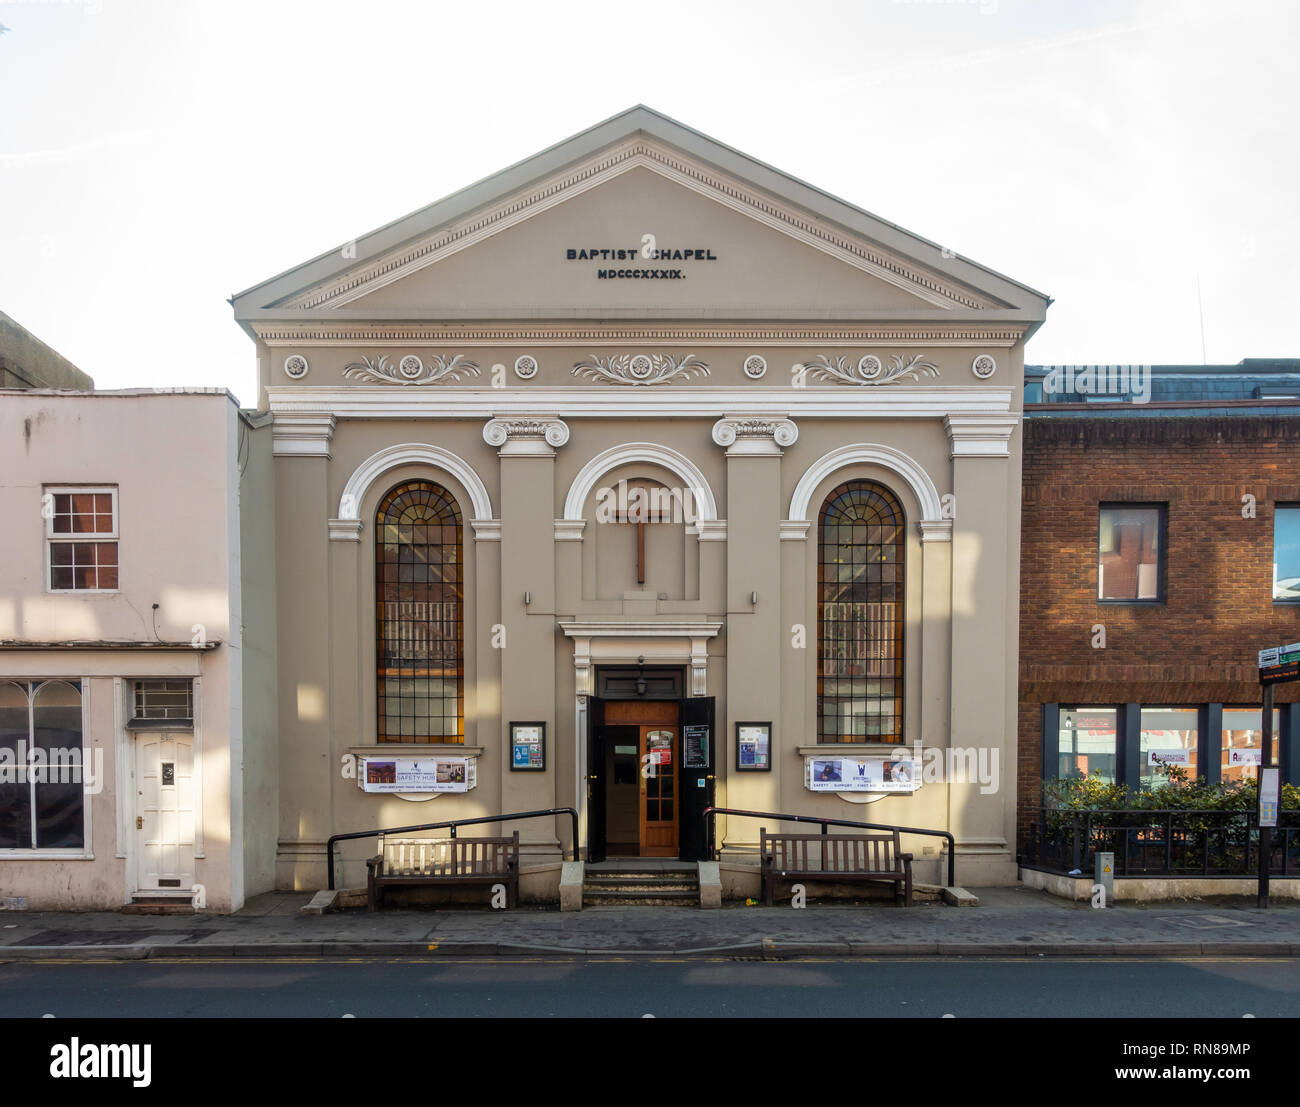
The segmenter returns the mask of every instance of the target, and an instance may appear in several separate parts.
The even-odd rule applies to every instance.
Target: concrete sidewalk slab
[[[933,902],[904,909],[887,902],[865,904],[815,903],[804,908],[726,905],[710,911],[693,906],[604,906],[569,912],[532,906],[500,911],[476,908],[366,910],[302,914],[313,893],[273,893],[259,897],[237,916],[132,916],[115,913],[10,913],[0,916],[0,960],[339,957],[559,956],[635,957],[664,956],[784,958],[803,957],[1033,957],[1037,956],[1232,957],[1291,957],[1300,955],[1300,905],[1282,904],[1261,912],[1251,900],[1192,901],[1095,909],[1022,887],[971,889],[980,905],[956,909]]]

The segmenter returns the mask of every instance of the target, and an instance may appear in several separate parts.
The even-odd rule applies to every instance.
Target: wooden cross
[[[631,490],[627,499],[639,501],[634,503],[629,502],[625,510],[619,511],[616,515],[617,522],[635,525],[637,532],[637,544],[636,563],[638,584],[644,584],[646,580],[645,537],[647,525],[665,521],[662,507],[652,507],[649,488],[638,486]]]

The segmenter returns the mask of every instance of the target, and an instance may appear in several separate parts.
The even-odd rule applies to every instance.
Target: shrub
[[[1253,780],[1208,784],[1203,777],[1191,781],[1185,769],[1175,766],[1164,766],[1157,769],[1159,776],[1148,780],[1136,787],[1104,782],[1099,775],[1055,779],[1043,782],[1044,806],[1064,811],[1113,811],[1123,809],[1163,810],[1202,810],[1247,811],[1256,808],[1258,800],[1257,782]],[[1300,785],[1282,784],[1281,806],[1283,810],[1300,810]]]

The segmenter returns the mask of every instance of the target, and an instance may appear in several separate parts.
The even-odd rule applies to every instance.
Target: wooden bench
[[[519,834],[516,830],[511,837],[427,839],[380,836],[378,840],[379,854],[367,860],[368,910],[376,911],[386,886],[486,885],[504,884],[507,891],[507,907],[515,907],[518,897],[519,865]]]
[[[859,835],[769,834],[764,827],[760,832],[761,869],[766,904],[771,907],[777,880],[799,880],[828,882],[889,881],[895,884],[895,899],[901,894],[905,906],[912,906],[912,853],[902,853],[899,832]]]

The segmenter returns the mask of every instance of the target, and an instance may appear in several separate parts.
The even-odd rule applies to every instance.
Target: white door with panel
[[[137,890],[143,892],[177,889],[189,892],[194,888],[194,845],[193,736],[186,733],[141,733],[136,738],[137,838]]]

